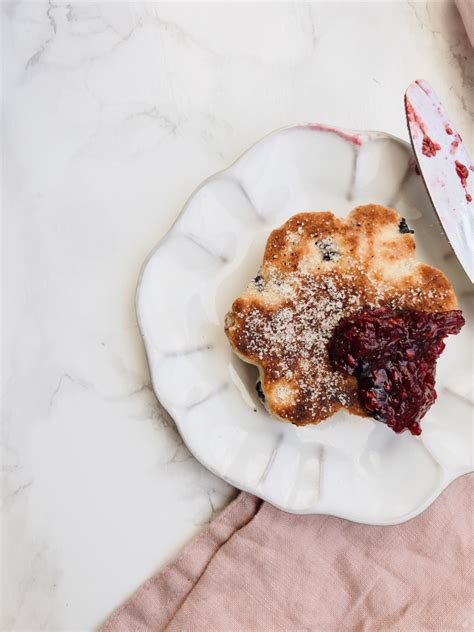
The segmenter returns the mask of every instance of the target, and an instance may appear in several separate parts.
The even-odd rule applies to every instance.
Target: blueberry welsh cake
[[[346,218],[339,218],[330,212],[309,212],[297,214],[271,233],[268,239],[261,268],[232,306],[226,317],[225,330],[233,350],[243,360],[259,368],[257,391],[269,413],[280,420],[298,425],[317,424],[342,408],[361,416],[370,416],[385,423],[397,432],[407,429],[416,435],[421,432],[419,421],[437,397],[434,386],[436,360],[444,347],[443,338],[450,333],[458,333],[464,323],[452,285],[441,270],[415,260],[415,234],[395,210],[374,204],[356,207]]]

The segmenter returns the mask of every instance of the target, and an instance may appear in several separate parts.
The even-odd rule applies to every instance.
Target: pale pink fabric
[[[474,47],[474,0],[455,0],[456,5],[459,11],[472,47]]]
[[[458,478],[422,516],[401,525],[390,527],[366,526],[327,516],[294,516],[280,511],[248,494],[242,493],[183,552],[178,559],[149,580],[102,626],[101,632],[148,632],[165,630],[169,632],[275,632],[279,631],[352,632],[445,632],[474,630],[474,573],[473,520],[474,475]]]

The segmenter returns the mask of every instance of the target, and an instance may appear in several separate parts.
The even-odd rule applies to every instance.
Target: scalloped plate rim
[[[173,229],[181,217],[186,211],[192,198],[210,182],[229,171],[256,146],[272,136],[285,131],[296,129],[310,129],[316,132],[331,133],[341,137],[341,133],[348,136],[371,138],[390,139],[412,150],[409,142],[395,135],[385,132],[373,130],[357,130],[330,125],[315,123],[303,123],[284,126],[272,130],[258,139],[242,152],[226,167],[206,177],[192,192],[188,197],[174,220],[158,242],[145,259],[139,273],[135,295],[135,309],[138,327],[144,344],[146,361],[149,371],[154,394],[158,402],[170,416],[175,424],[177,429],[187,448],[197,461],[213,474],[238,490],[254,495],[284,512],[295,515],[325,515],[343,519],[360,524],[375,526],[391,526],[404,523],[420,515],[457,479],[473,472],[472,468],[456,471],[449,471],[450,476],[445,476],[449,472],[443,467],[443,476],[431,494],[418,506],[412,511],[392,519],[382,520],[363,520],[342,511],[319,511],[314,509],[304,510],[294,510],[283,507],[263,493],[256,494],[252,489],[219,472],[212,466],[207,463],[207,459],[199,454],[188,440],[185,429],[173,413],[173,406],[164,404],[165,397],[159,395],[151,362],[151,350],[148,344],[140,312],[140,304],[142,288],[142,283],[147,266],[158,250],[165,244]]]

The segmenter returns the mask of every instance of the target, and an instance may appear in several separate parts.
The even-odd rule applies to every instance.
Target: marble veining
[[[134,310],[134,290],[143,260],[170,227],[192,191],[207,177],[228,167],[242,152],[270,131],[307,120],[345,128],[379,129],[407,139],[401,96],[411,80],[420,76],[431,81],[467,141],[474,111],[474,62],[459,16],[451,2],[345,3],[212,4],[19,1],[1,3],[3,48],[2,95],[4,120],[3,167],[3,269],[2,530],[2,565],[7,582],[2,586],[1,629],[8,632],[31,631],[73,632],[91,630],[134,589],[168,560],[228,502],[236,491],[202,467],[188,451],[172,420],[155,399]],[[198,357],[201,346],[219,349],[214,330],[205,332],[197,347],[186,340],[165,339],[161,351]],[[247,200],[243,189],[241,201],[264,233],[269,223],[253,196]],[[253,452],[254,480],[262,473],[273,442],[261,453]],[[255,400],[245,419],[250,428],[259,406]],[[315,492],[298,487],[302,504]],[[240,181],[233,171],[223,174],[238,188]],[[319,467],[316,457],[308,460],[311,476]],[[218,258],[209,257],[209,266],[225,266]],[[162,354],[164,362],[180,362],[179,358]],[[235,450],[252,450],[252,444],[235,445]],[[323,474],[320,482],[323,495],[328,483]],[[334,457],[332,448],[325,448],[325,459]],[[464,394],[459,383],[448,384]]]

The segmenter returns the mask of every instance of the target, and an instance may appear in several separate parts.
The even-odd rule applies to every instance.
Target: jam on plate
[[[329,343],[329,354],[333,366],[341,372],[355,376],[358,382],[358,394],[361,403],[371,417],[386,424],[398,433],[408,429],[414,436],[421,433],[420,421],[436,399],[435,382],[436,362],[445,347],[444,338],[450,334],[458,334],[465,322],[460,310],[443,312],[395,311],[384,307],[364,311],[354,316],[340,319]]]

